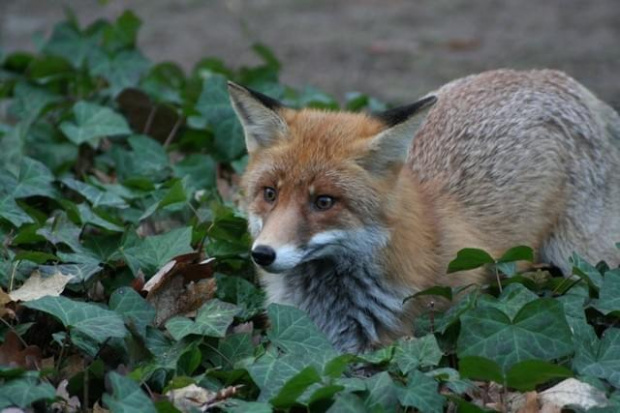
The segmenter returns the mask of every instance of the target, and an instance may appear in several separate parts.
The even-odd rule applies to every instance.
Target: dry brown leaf
[[[186,314],[196,310],[214,296],[216,287],[212,266],[213,258],[204,260],[200,253],[191,253],[178,256],[166,264],[144,285],[143,290],[147,292],[146,300],[153,305],[156,311],[155,324],[159,326],[172,317],[179,314]]]
[[[65,413],[74,413],[80,411],[81,404],[77,396],[70,396],[67,390],[68,380],[64,379],[58,386],[56,390],[57,401],[53,403],[51,407],[53,411],[59,411]]]
[[[176,408],[184,412],[191,411],[194,409],[198,409],[216,396],[216,392],[211,391],[193,384],[182,388],[167,391],[166,395]]]
[[[92,412],[95,413],[109,413],[109,410],[102,407],[101,406],[99,403],[99,401],[97,401],[93,406]]]
[[[570,377],[555,386],[540,393],[539,398],[543,406],[548,404],[557,406],[561,408],[569,405],[578,407],[584,410],[590,409],[594,407],[604,407],[608,405],[608,400],[604,393],[590,385]]]
[[[31,301],[46,296],[59,296],[63,291],[66,285],[74,276],[65,275],[58,271],[49,276],[42,276],[39,271],[34,271],[22,286],[18,289],[8,294],[13,301]]]
[[[1,288],[0,289],[0,318],[1,318],[8,314],[10,315],[14,315],[13,311],[6,307],[6,305],[13,301],[9,295]]]
[[[167,391],[166,395],[176,408],[184,412],[194,411],[198,409],[201,411],[206,411],[220,402],[229,398],[234,397],[242,386],[230,386],[215,392],[192,384],[182,388]]]
[[[0,365],[7,365],[11,367],[20,367],[32,370],[40,369],[41,363],[41,349],[37,346],[24,346],[18,335],[14,331],[10,330],[6,333],[4,342],[0,346]]]
[[[518,412],[519,413],[539,413],[538,393],[536,391],[532,391],[524,394],[524,404]]]

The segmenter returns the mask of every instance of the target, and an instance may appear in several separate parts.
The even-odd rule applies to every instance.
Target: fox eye
[[[271,187],[265,187],[263,191],[264,200],[270,203],[273,203],[276,199],[277,194],[275,189]]]
[[[324,195],[322,195],[317,197],[314,204],[317,209],[322,211],[330,209],[334,204],[335,202],[334,198],[330,196]]]

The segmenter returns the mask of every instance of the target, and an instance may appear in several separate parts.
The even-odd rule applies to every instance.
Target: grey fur
[[[409,156],[409,164],[423,180],[430,180],[439,175],[447,178],[444,190],[463,204],[466,214],[473,219],[480,215],[498,217],[493,228],[481,228],[509,239],[511,234],[532,225],[527,218],[540,215],[540,211],[553,208],[553,202],[566,202],[561,216],[555,217],[551,237],[545,239],[539,252],[541,261],[557,264],[566,274],[570,274],[569,258],[574,251],[590,261],[605,260],[612,266],[620,265],[620,254],[613,244],[620,241],[620,159],[619,142],[620,118],[616,112],[571,78],[560,72],[548,70],[523,72],[501,70],[463,78],[448,84],[437,91],[438,103],[430,111],[425,124],[417,135]]]
[[[368,350],[373,343],[378,343],[380,335],[384,331],[398,329],[403,308],[402,302],[406,295],[383,281],[385,277],[379,264],[374,258],[380,248],[384,247],[387,240],[387,232],[382,229],[369,227],[365,229],[342,233],[342,237],[328,245],[323,245],[318,254],[310,249],[306,254],[320,258],[306,261],[289,273],[277,274],[274,281],[280,284],[277,288],[281,293],[275,301],[292,305],[304,310],[337,348],[342,351],[357,353]]]

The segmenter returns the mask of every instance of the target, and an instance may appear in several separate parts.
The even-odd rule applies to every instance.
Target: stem
[[[13,291],[14,280],[16,272],[18,266],[21,261],[19,260],[12,265],[11,277],[10,275],[10,277],[8,291],[9,292]]]
[[[180,115],[179,115],[177,120],[169,134],[164,143],[164,148],[167,148],[170,144],[174,138],[178,130],[182,123],[183,119],[184,118]]]
[[[435,306],[434,300],[429,303],[430,311],[430,326],[431,334],[434,334],[435,332],[435,325],[434,327],[435,320],[435,316],[434,312]]]
[[[0,321],[6,325],[18,338],[20,341],[24,346],[25,347],[29,346],[17,332],[13,326],[5,320],[4,319],[0,317]]]
[[[147,120],[143,129],[143,134],[148,135],[149,132],[151,128],[154,118],[155,115],[158,109],[158,105],[153,105],[151,109],[147,118]]]
[[[501,281],[497,264],[497,261],[494,265],[494,268],[497,281],[500,294],[503,292]]]

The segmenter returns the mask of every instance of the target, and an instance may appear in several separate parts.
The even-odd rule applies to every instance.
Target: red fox
[[[609,265],[620,265],[620,252],[614,244],[620,240],[620,116],[569,76],[553,70],[527,71],[496,70],[455,80],[412,104],[377,114],[334,112],[309,109],[295,110],[282,106],[278,101],[230,82],[230,99],[244,129],[249,161],[243,182],[248,207],[249,227],[254,240],[251,252],[270,302],[289,304],[305,310],[340,351],[365,352],[411,332],[413,317],[420,312],[420,304],[402,299],[437,284],[456,286],[488,280],[486,271],[478,270],[446,275],[447,265],[461,248],[478,247],[498,256],[516,244],[534,247],[538,261],[555,264],[570,275],[568,258],[574,251],[591,261],[606,260]]]

